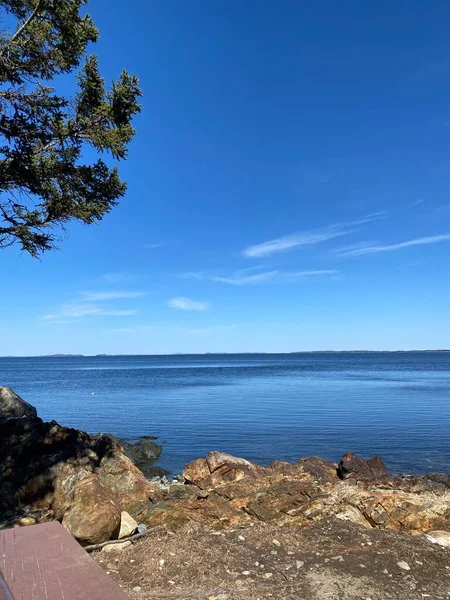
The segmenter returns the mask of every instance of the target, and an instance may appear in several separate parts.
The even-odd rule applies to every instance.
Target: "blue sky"
[[[143,111],[136,120],[137,136],[120,171],[129,184],[128,194],[100,226],[70,226],[59,252],[48,253],[38,262],[12,248],[0,252],[2,354],[28,355],[48,353],[147,353],[439,348],[450,346],[450,43],[448,35],[449,2],[299,2],[174,0],[170,2],[136,0],[129,11],[117,0],[93,0],[88,8],[102,33],[96,49],[107,81],[116,76],[123,67],[139,75],[144,92]]]

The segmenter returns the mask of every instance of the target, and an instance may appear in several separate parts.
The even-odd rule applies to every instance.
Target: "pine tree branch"
[[[14,34],[11,38],[8,43],[7,42],[0,53],[0,56],[3,56],[10,44],[14,43],[17,39],[27,28],[37,16],[41,8],[42,4],[42,0],[39,0],[34,10],[21,26]]]

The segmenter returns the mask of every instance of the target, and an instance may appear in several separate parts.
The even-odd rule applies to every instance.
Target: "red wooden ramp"
[[[0,573],[5,581],[0,583],[0,600],[73,600],[127,600],[127,596],[121,590],[90,557],[68,532],[57,522],[47,523],[0,531]]]

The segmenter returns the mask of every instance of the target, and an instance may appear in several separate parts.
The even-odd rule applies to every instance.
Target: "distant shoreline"
[[[159,357],[206,356],[252,356],[275,355],[273,356],[308,354],[391,354],[436,353],[450,353],[450,349],[415,349],[411,350],[317,350],[303,351],[281,352],[237,352],[233,353],[227,352],[184,353],[156,354],[95,354],[91,355],[77,354],[60,354],[28,355],[24,356],[10,355],[0,356],[0,358],[102,358],[125,357]]]

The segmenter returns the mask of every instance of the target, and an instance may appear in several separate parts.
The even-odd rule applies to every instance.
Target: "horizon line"
[[[199,353],[181,352],[164,353],[160,354],[156,353],[136,353],[119,354],[97,353],[93,354],[71,353],[59,353],[32,355],[0,355],[0,359],[11,358],[96,358],[146,356],[150,357],[185,356],[198,356],[213,355],[217,356],[224,355],[232,356],[247,355],[280,355],[334,353],[427,353],[435,352],[444,353],[450,353],[450,348],[432,348],[428,349],[415,349],[401,350],[403,349],[387,350],[353,349],[347,350],[302,350],[283,352],[257,351],[227,352],[203,352]]]

